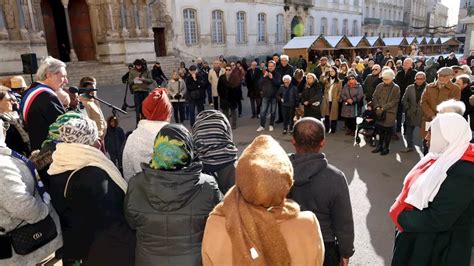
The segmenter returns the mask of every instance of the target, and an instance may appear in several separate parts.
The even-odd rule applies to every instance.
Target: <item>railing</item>
[[[365,18],[364,21],[364,25],[380,25],[381,20],[377,18]]]
[[[393,21],[393,25],[396,26],[404,27],[408,26],[408,23],[401,21]]]
[[[383,20],[382,24],[385,25],[393,25],[393,21],[391,20]]]
[[[285,0],[284,3],[288,5],[288,4],[301,5],[307,7],[312,7],[313,5],[313,1],[311,0]]]

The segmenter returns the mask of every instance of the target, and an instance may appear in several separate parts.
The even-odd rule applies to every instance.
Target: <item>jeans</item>
[[[207,96],[208,100],[208,104],[209,104],[213,103],[212,90],[212,88],[210,84],[209,84],[206,89]]]
[[[293,127],[293,119],[295,111],[295,108],[292,106],[281,106],[283,119],[283,130],[289,130],[291,131]]]
[[[262,100],[262,104],[260,116],[260,125],[265,128],[267,112],[271,111],[270,112],[270,126],[274,126],[276,112],[277,102],[275,97],[271,98],[265,97]]]
[[[189,118],[191,127],[194,125],[195,121],[195,116],[199,114],[200,112],[204,110],[204,99],[200,100],[193,100],[189,101],[188,105],[189,107]],[[196,110],[197,108],[197,113],[195,112]]]
[[[143,91],[137,91],[135,92],[134,93],[134,104],[135,104],[136,120],[138,125],[138,121],[139,123],[142,107],[142,103],[144,100],[149,94],[149,92]]]
[[[237,108],[231,108],[230,105],[225,102],[221,100],[221,106],[222,112],[227,118],[230,121],[232,129],[234,129],[236,128],[237,120]]]
[[[415,127],[413,126],[409,126],[405,125],[404,130],[406,131],[404,131],[407,143],[407,148],[414,148],[414,139],[413,141],[414,135],[414,131]]]
[[[174,117],[176,123],[183,123],[183,122],[185,119],[185,111],[184,102],[172,102]]]
[[[250,99],[252,114],[254,117],[260,114],[260,109],[262,102],[262,98],[258,97],[259,98],[255,98],[251,97]]]
[[[219,110],[219,97],[217,96],[215,97],[213,97],[213,102],[214,108],[215,110]]]

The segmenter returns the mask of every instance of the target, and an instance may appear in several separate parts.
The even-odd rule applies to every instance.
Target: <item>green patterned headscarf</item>
[[[57,117],[56,121],[49,126],[49,130],[47,138],[42,144],[42,148],[43,147],[48,144],[60,141],[60,133],[59,128],[63,125],[68,121],[72,119],[84,119],[83,114],[75,111],[69,111]]]
[[[193,141],[190,133],[184,126],[175,124],[170,124],[165,126],[160,130],[155,139],[153,155],[149,166],[154,169],[165,170],[177,170],[189,165],[194,159]]]

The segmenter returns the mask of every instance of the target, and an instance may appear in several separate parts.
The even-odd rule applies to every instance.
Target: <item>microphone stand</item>
[[[112,109],[113,114],[115,115],[117,111],[123,114],[127,114],[127,112],[110,103],[107,102],[95,96],[91,95],[90,96],[91,98],[96,100]]]

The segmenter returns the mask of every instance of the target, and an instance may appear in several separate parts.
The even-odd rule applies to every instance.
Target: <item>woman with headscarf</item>
[[[235,162],[237,158],[238,149],[233,141],[232,129],[226,116],[219,111],[215,110],[205,110],[198,115],[195,123],[192,129],[193,138],[198,158],[199,158],[203,165],[203,173],[211,175],[216,178],[220,190],[224,195],[235,183]]]
[[[301,98],[301,102],[304,107],[304,117],[313,117],[319,119],[322,117],[321,112],[321,106],[323,99],[323,95],[324,93],[322,87],[315,74],[309,72],[306,76],[306,84],[305,88],[302,93]]]
[[[429,153],[421,159],[407,175],[405,179],[402,191],[390,209],[389,215],[397,228],[396,239],[392,265],[470,265],[472,241],[470,232],[474,215],[474,145],[469,143],[472,136],[468,122],[461,115],[454,113],[438,114],[431,123],[430,132],[427,136],[429,143]]]
[[[139,123],[137,127],[130,135],[127,139],[123,152],[123,157],[122,161],[123,169],[123,175],[126,180],[130,180],[133,176],[142,171],[141,163],[147,163],[152,158],[153,150],[153,145],[156,135],[162,127],[170,123],[172,112],[172,106],[165,90],[160,88],[153,91],[143,102],[142,112],[144,117]]]
[[[224,199],[214,210],[209,217],[204,235],[202,252],[204,266],[213,265],[323,265],[324,253],[324,247],[318,221],[315,215],[310,212],[300,212],[298,204],[285,198],[293,184],[293,168],[288,156],[281,146],[270,136],[263,135],[257,137],[244,151],[237,164],[236,171],[236,185],[229,190]]]
[[[356,127],[356,118],[359,114],[362,106],[360,104],[364,96],[362,87],[359,82],[357,82],[355,74],[351,74],[347,76],[348,82],[344,86],[341,93],[342,106],[341,111],[341,117],[346,119],[347,130],[346,135],[354,136]]]
[[[373,150],[372,153],[379,153],[383,156],[389,154],[389,147],[392,137],[397,115],[399,99],[400,99],[400,89],[398,85],[394,83],[395,73],[390,69],[385,69],[382,73],[382,83],[378,84],[373,95],[372,102],[375,110],[376,118],[376,134],[379,136],[376,149]]]
[[[201,265],[201,242],[207,217],[216,204],[221,201],[222,196],[213,177],[202,173],[202,164],[194,153],[194,146],[191,134],[183,125],[171,124],[163,127],[158,134],[152,147],[154,149],[153,156],[149,162],[141,164],[143,171],[132,179],[131,179],[125,200],[125,216],[130,226],[136,231],[137,241],[135,265]]]
[[[64,265],[75,265],[79,262],[83,265],[133,265],[134,235],[126,223],[123,213],[123,202],[127,188],[127,184],[116,167],[98,148],[99,139],[97,126],[92,120],[85,118],[75,118],[69,120],[59,127],[60,138],[53,155],[53,161],[49,168],[50,182],[49,189],[51,196],[52,202],[60,217],[64,241],[62,252]]]
[[[0,265],[15,265],[34,266],[41,262],[56,251],[62,246],[62,238],[59,220],[54,210],[47,199],[43,200],[37,188],[38,177],[33,164],[26,158],[8,148],[5,142],[5,132],[2,119],[0,122],[0,224]],[[46,219],[50,214],[56,225],[56,230],[58,234],[52,241],[28,254],[24,255],[18,255],[12,247],[12,245],[9,234],[16,229],[28,224],[34,224]]]

